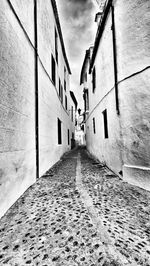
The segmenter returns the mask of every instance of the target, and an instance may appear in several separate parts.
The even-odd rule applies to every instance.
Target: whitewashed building
[[[75,134],[76,125],[77,121],[77,108],[78,104],[75,96],[73,91],[70,91],[70,99],[71,97],[70,104],[70,110],[69,108],[70,117],[72,124],[72,128],[70,133],[71,135],[71,146],[72,150],[76,145]]]
[[[150,190],[150,94],[150,41],[150,2],[146,0],[141,1],[123,0],[107,0],[102,10],[97,14],[95,19],[98,25],[98,27],[92,54],[87,50],[81,73],[81,85],[84,90],[85,108],[86,117],[85,121],[86,125],[86,133],[87,149],[101,161],[107,164],[116,173],[122,175],[124,180]]]
[[[32,0],[1,0],[0,15],[0,120],[0,216],[2,216],[5,212],[26,189],[30,186],[49,168],[58,161],[62,154],[71,148],[71,136],[68,132],[73,133],[74,129],[74,125],[70,118],[69,111],[70,99],[69,77],[71,73],[65,50],[61,28],[55,0]]]

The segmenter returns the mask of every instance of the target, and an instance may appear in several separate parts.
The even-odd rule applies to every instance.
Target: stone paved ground
[[[80,266],[84,265],[93,266],[99,266],[139,265],[150,266],[150,193],[124,182],[107,168],[90,157],[84,149],[79,150],[75,150],[65,155],[59,163],[51,169],[29,189],[25,193],[12,207],[0,221],[0,265],[5,265],[22,266],[26,265],[55,266]]]

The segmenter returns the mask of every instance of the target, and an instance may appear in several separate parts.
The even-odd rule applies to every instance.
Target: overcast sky
[[[94,3],[94,0],[56,0],[57,3],[60,20],[64,41],[67,55],[71,69],[72,73],[71,78],[71,90],[73,90],[77,99],[79,103],[79,107],[81,107],[82,96],[83,92],[80,89],[79,85],[80,75],[81,69],[85,54],[85,50],[89,48],[94,42],[96,29],[96,24],[94,21],[96,12],[98,11],[97,7]]]

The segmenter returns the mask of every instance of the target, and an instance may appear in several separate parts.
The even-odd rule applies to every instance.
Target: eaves
[[[97,32],[95,41],[92,55],[90,64],[89,73],[91,73],[92,68],[94,64],[95,59],[98,49],[99,45],[103,32],[105,28],[105,25],[109,12],[112,5],[112,1],[114,0],[108,0],[106,3],[105,7],[104,8],[103,14],[100,21]]]
[[[59,17],[57,9],[56,1],[55,0],[51,0],[52,5],[54,12],[55,17],[58,31],[59,35],[62,48],[62,50],[64,58],[69,74],[71,74],[71,70],[69,64],[66,53],[63,39],[62,32],[60,24]]]

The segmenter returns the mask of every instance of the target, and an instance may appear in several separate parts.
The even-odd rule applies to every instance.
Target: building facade
[[[77,108],[78,104],[75,96],[73,91],[70,91],[70,96],[71,98],[69,111],[70,115],[70,117],[72,124],[72,129],[70,133],[71,135],[71,148],[73,149],[76,145],[75,132],[77,121]]]
[[[2,216],[5,212],[27,188],[33,184],[45,171],[58,161],[62,154],[71,148],[71,135],[68,135],[68,131],[73,132],[74,127],[69,114],[69,105],[71,100],[69,86],[69,78],[71,73],[65,50],[61,28],[55,0],[37,0],[29,0],[25,1],[21,0],[1,0],[0,17],[0,90],[1,94],[0,103],[0,216]]]
[[[84,92],[86,119],[86,138],[88,150],[101,161],[107,164],[112,170],[118,174],[123,175],[123,179],[146,189],[150,190],[150,144],[149,140],[150,136],[150,110],[149,106],[150,100],[150,92],[149,88],[150,82],[149,78],[150,72],[150,66],[149,62],[150,56],[150,46],[149,42],[150,36],[150,2],[146,0],[142,1],[120,0],[113,1],[109,0],[105,2],[102,13],[101,10],[96,16],[96,20],[98,27],[92,54],[89,57],[89,49],[86,53],[81,73],[81,82]]]

